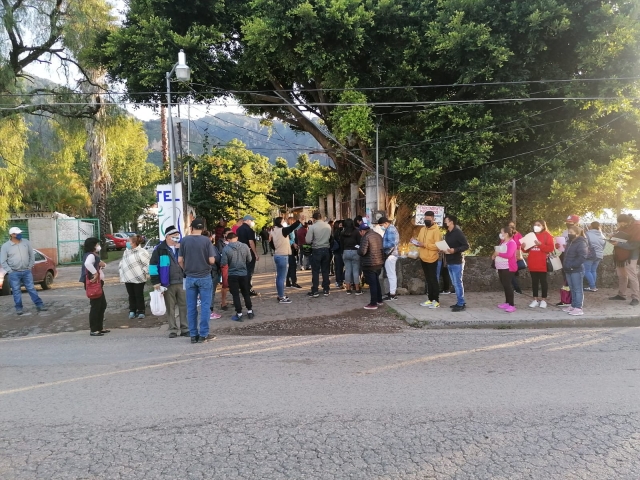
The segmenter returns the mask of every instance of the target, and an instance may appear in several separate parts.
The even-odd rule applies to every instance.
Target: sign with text
[[[180,231],[181,236],[183,236],[182,227],[182,185],[177,182],[174,187],[176,196],[175,203],[175,210],[173,210],[171,184],[161,185],[157,186],[158,223],[159,225],[159,237],[160,241],[164,240],[166,228],[173,225]]]
[[[441,227],[444,223],[445,207],[441,206],[435,206],[417,205],[416,207],[415,224],[423,226],[424,224],[424,216],[425,212],[430,211],[434,212],[435,219],[435,223]]]

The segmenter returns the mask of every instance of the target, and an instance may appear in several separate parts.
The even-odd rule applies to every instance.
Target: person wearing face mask
[[[617,295],[609,298],[611,300],[618,300],[622,301],[626,300],[627,288],[629,287],[631,291],[631,306],[638,306],[640,294],[637,266],[640,255],[640,221],[636,220],[631,214],[622,214],[617,217],[618,230],[612,237],[626,240],[626,242],[610,241],[614,246],[614,259],[616,267],[616,271],[619,281],[619,289]]]
[[[288,236],[300,226],[300,220],[297,220],[289,227],[282,217],[278,217],[274,219],[274,227],[269,239],[273,242],[275,249],[274,261],[276,268],[276,279],[277,299],[280,304],[287,304],[291,303],[290,297],[286,296],[284,291],[286,278],[289,267],[289,257],[292,255],[291,244]]]
[[[456,216],[449,214],[445,217],[445,223],[447,230],[444,239],[450,248],[446,252],[445,256],[449,271],[450,277],[456,293],[456,304],[450,307],[452,312],[460,312],[466,310],[466,302],[464,296],[463,274],[464,270],[464,252],[469,249],[469,243],[464,234],[458,225],[458,221]]]
[[[12,227],[9,231],[10,239],[0,247],[0,263],[7,274],[12,293],[17,315],[23,315],[23,307],[21,295],[21,285],[24,285],[31,299],[36,306],[38,311],[46,311],[47,309],[35,289],[33,280],[32,269],[35,263],[35,253],[29,241],[23,238],[21,229],[17,227]]]
[[[214,285],[214,294],[218,283],[221,284],[221,311],[228,311],[227,296],[229,291],[228,276],[228,265],[220,265],[220,276],[218,280]],[[227,236],[232,230],[229,228],[225,228],[222,234],[216,242],[216,248],[221,254],[226,245],[229,243]]]
[[[421,264],[425,278],[428,299],[419,305],[430,308],[440,308],[439,297],[440,292],[437,269],[439,257],[439,250],[436,245],[442,238],[440,229],[435,220],[435,214],[432,210],[424,213],[424,227],[421,228],[417,239],[414,239],[412,243],[419,247],[419,252]]]
[[[128,294],[129,306],[129,319],[137,318],[144,319],[145,315],[144,287],[147,279],[150,259],[150,253],[140,245],[142,238],[138,235],[132,235],[126,243],[127,248],[124,253],[121,261],[119,265],[119,273],[120,281],[124,283]]]
[[[397,291],[397,281],[396,266],[398,255],[398,247],[400,239],[399,232],[387,217],[381,217],[378,222],[380,226],[384,229],[383,236],[383,249],[385,257],[384,267],[389,283],[389,292],[383,299],[383,301],[392,301],[397,300],[396,289]]]
[[[575,225],[568,228],[568,243],[565,249],[565,253],[563,263],[563,270],[569,287],[571,292],[571,305],[562,310],[567,312],[571,315],[583,315],[583,300],[584,294],[583,290],[584,264],[588,255],[588,243],[582,229],[579,226]]]
[[[528,253],[528,267],[532,280],[533,300],[528,307],[534,308],[538,307],[543,308],[547,308],[548,283],[547,260],[548,255],[554,251],[554,240],[551,234],[547,230],[547,226],[545,220],[539,220],[534,223],[533,230],[536,236],[536,240],[533,247],[524,251]],[[539,288],[541,288],[541,297],[539,294]]]
[[[251,296],[256,296],[259,294],[253,289],[252,282],[252,278],[255,270],[256,262],[260,260],[256,245],[256,234],[254,230],[255,222],[255,218],[250,215],[245,215],[243,218],[243,224],[237,229],[236,234],[239,242],[246,244],[250,249],[252,257],[251,262],[248,264],[247,277],[249,284],[249,291]]]
[[[515,229],[509,225],[503,227],[499,235],[500,240],[499,251],[494,251],[492,258],[495,262],[495,266],[505,293],[505,302],[498,305],[498,307],[508,313],[512,313],[516,311],[514,303],[514,290],[512,282],[513,277],[518,268],[516,257],[516,252],[518,246],[514,239],[515,233]]]
[[[104,288],[104,282],[105,278],[104,269],[106,265],[100,258],[99,254],[101,250],[100,240],[94,237],[90,237],[85,240],[84,247],[84,253],[82,263],[81,275],[79,281],[86,287],[87,276],[91,282],[100,282]],[[103,287],[102,295],[98,298],[90,299],[90,310],[89,314],[90,330],[90,336],[101,336],[111,331],[104,329],[104,315],[107,305]]]
[[[514,222],[510,222],[509,225],[514,231],[513,239],[516,243],[517,248],[516,253],[516,259],[519,263],[522,260],[524,260],[521,247],[521,241],[523,237],[521,233],[517,231],[516,226]],[[515,293],[522,295],[523,293],[519,283],[519,271],[516,271],[512,279],[512,283]]]
[[[557,242],[555,243],[555,247],[560,253],[559,258],[563,263],[566,249],[566,245],[568,244],[568,234],[569,228],[579,225],[581,218],[577,215],[569,215],[565,222],[567,228],[562,232],[560,236],[564,238],[564,245]],[[561,307],[565,307],[569,306],[561,301],[556,304],[556,306]],[[564,270],[561,271],[566,283],[566,274]]]
[[[157,291],[161,286],[166,288],[163,294],[169,328],[169,338],[175,338],[179,335],[185,337],[190,337],[187,315],[186,292],[183,288],[184,271],[178,262],[180,241],[180,234],[176,226],[169,226],[165,232],[165,239],[154,250],[149,261],[149,272],[152,284]],[[179,324],[176,324],[176,305],[178,308]]]
[[[584,288],[584,291],[596,292],[598,290],[596,285],[597,279],[597,269],[604,256],[604,248],[606,244],[606,240],[600,229],[600,224],[596,220],[590,224],[590,228],[586,233],[585,231],[589,246],[589,254],[587,259],[584,264],[585,272],[585,278],[589,284],[588,287]]]

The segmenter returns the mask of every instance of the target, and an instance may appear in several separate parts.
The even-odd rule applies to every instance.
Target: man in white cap
[[[9,231],[10,239],[0,247],[0,264],[5,271],[9,280],[16,310],[18,315],[23,315],[23,307],[21,295],[21,285],[24,285],[38,311],[46,311],[47,309],[35,289],[32,272],[35,261],[35,256],[34,251],[27,239],[23,239],[21,229],[17,227],[12,227]]]

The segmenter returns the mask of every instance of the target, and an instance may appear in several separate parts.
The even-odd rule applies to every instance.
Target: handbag
[[[96,299],[100,298],[103,294],[103,290],[102,288],[101,281],[99,280],[95,282],[91,281],[88,274],[87,275],[85,281],[86,296],[90,299]],[[98,273],[95,275],[99,275]]]
[[[527,268],[527,264],[525,260],[523,258],[518,260],[517,259],[517,263],[518,271],[523,270]]]
[[[547,257],[547,261],[546,259],[547,267],[547,272],[552,272],[557,271],[562,269],[562,262],[559,257],[558,257],[554,254],[548,254]]]
[[[571,305],[572,301],[572,296],[571,291],[567,288],[569,287],[562,287],[560,290],[560,299],[563,304]]]

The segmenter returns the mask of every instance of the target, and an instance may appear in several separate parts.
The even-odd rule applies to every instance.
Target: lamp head
[[[177,80],[181,82],[188,82],[190,79],[190,68],[186,64],[186,55],[182,49],[178,54],[178,64],[176,65],[175,72]]]

